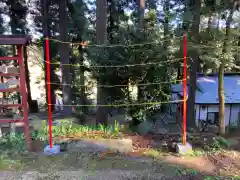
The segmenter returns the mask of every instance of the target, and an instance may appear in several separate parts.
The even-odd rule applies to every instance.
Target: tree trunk
[[[0,83],[4,83],[4,77],[2,75],[0,78]],[[3,94],[3,98],[6,98],[6,93],[5,92],[1,93]],[[0,63],[0,67],[1,67],[3,63],[1,61]],[[1,128],[0,127],[0,129],[1,129]]]
[[[49,26],[48,13],[49,15],[49,0],[41,0],[42,12],[42,17],[43,33],[44,37],[49,37],[51,36]],[[55,94],[54,86],[51,83],[51,98],[52,110],[56,109],[55,108],[55,104],[54,106],[56,100],[55,97],[56,97]],[[44,63],[45,81],[45,87],[46,99],[46,103],[48,103],[48,95],[49,95],[47,91],[47,78],[46,63]],[[51,81],[54,75],[54,70],[53,72],[52,68],[50,64],[51,72],[50,71]],[[46,60],[45,43],[44,41],[43,45],[44,49],[44,60]],[[51,52],[50,55],[50,62],[52,58],[51,57]],[[51,43],[50,44],[51,46]]]
[[[25,46],[23,50],[24,56],[25,71],[26,83],[27,90],[28,96],[28,103],[30,107],[30,111],[32,110],[31,107],[32,101],[31,92],[30,83],[30,79],[28,65],[28,60],[27,51],[27,47]]]
[[[164,7],[164,26],[164,41],[163,45],[164,49],[163,56],[163,61],[167,61],[168,59],[169,54],[168,52],[170,43],[169,38],[170,40],[169,33],[169,21],[170,5],[168,0],[165,0]],[[166,78],[163,80],[167,82],[170,81],[169,77],[170,77],[172,72],[170,72],[171,68],[171,65],[168,63],[167,62],[165,67],[166,69],[165,74],[162,75]],[[159,87],[161,88],[165,91],[169,91],[169,84],[162,84],[163,87]]]
[[[70,66],[61,64],[69,64],[69,54],[70,50],[69,48],[69,44],[65,43],[60,43],[59,45],[61,66],[62,76],[62,80],[63,86],[62,84],[63,98],[63,104],[67,106],[64,106],[64,114],[68,115],[71,114],[72,110],[71,105],[72,104],[71,99],[71,86],[68,84],[71,84],[71,77]],[[65,42],[68,41],[68,33],[67,29],[68,25],[67,12],[67,7],[66,0],[60,0],[59,3],[60,24],[60,40]]]
[[[237,48],[237,54],[236,61],[239,62],[240,60],[240,51],[239,53],[240,47],[240,35],[238,38],[238,46],[237,44],[238,48],[237,46],[238,50]]]
[[[199,56],[198,54],[197,49],[191,54],[190,67],[191,67],[190,74],[190,83],[188,92],[187,115],[187,127],[190,128],[195,128],[195,94],[197,86],[196,81],[197,71],[199,67]],[[189,7],[192,9],[193,18],[192,20],[191,33],[191,37],[189,38],[192,38],[195,45],[199,44],[199,32],[200,16],[201,0],[195,0],[193,4]]]
[[[81,104],[83,105],[87,104],[86,103],[85,90],[85,78],[84,71],[85,73],[84,60],[84,51],[83,46],[80,45],[78,49],[79,53],[79,57],[77,58],[79,58],[80,70],[80,96]],[[83,124],[85,119],[86,107],[84,106],[82,108],[81,106],[81,111],[82,115],[80,120]],[[79,39],[81,39],[80,37]]]
[[[143,31],[144,27],[144,21],[145,7],[145,0],[138,0],[139,2],[139,27],[140,31]]]
[[[77,90],[75,89],[78,89],[74,86],[73,86],[71,91],[72,93],[72,101],[75,106],[77,100],[76,95]],[[75,65],[77,61],[76,56],[75,58],[73,46],[70,48],[72,49],[71,53],[70,64]],[[71,78],[73,85],[76,81],[76,72],[74,71],[75,69],[76,68],[72,66],[71,65],[70,70],[72,73],[72,80]]]
[[[138,0],[139,12],[138,11],[139,15],[139,30],[138,28],[139,34],[138,32],[140,42],[144,41],[145,37],[144,36],[144,22],[145,6],[145,0]],[[137,96],[139,101],[143,99],[143,89],[142,91],[141,86],[138,86],[137,89],[138,94]],[[140,67],[138,68],[142,68],[142,69],[144,68]]]
[[[9,8],[10,14],[10,24],[12,36],[13,35],[19,34],[17,30],[18,28],[18,24],[15,24],[19,21],[18,16],[18,15],[15,11],[16,6],[16,2],[11,0],[9,0],[8,2],[7,0],[7,5],[10,6],[10,10]],[[14,45],[12,45],[12,55],[15,56],[17,55],[16,46]],[[18,103],[21,104],[21,95],[18,91],[17,94]],[[18,62],[16,61],[14,61],[13,64],[16,68],[18,66]],[[17,76],[14,78],[19,79],[19,77]],[[7,99],[8,97],[8,92],[6,95]]]
[[[225,105],[224,86],[224,75],[225,61],[226,59],[221,58],[221,63],[219,68],[218,77],[218,89],[219,107],[219,132],[221,135],[225,134]],[[236,5],[237,1],[233,1],[232,4],[229,15],[226,21],[226,26],[225,39],[223,47],[223,55],[229,52],[229,48],[228,46],[230,39],[230,32],[231,28],[230,26],[232,22],[233,18],[232,18]]]
[[[224,98],[225,100],[224,91],[224,64],[222,61],[219,68],[218,77],[218,90],[219,106],[219,124],[220,130],[219,128],[220,134],[225,134],[225,111],[224,113],[225,109],[225,102]]]
[[[102,45],[106,44],[107,38],[106,40],[107,34],[107,4],[106,0],[97,0],[96,3],[96,17],[97,15],[96,30],[97,44]],[[107,124],[107,116],[106,107],[102,106],[98,106],[100,105],[104,105],[105,103],[105,97],[104,88],[102,87],[98,87],[97,90],[97,105],[98,103],[97,112],[97,118],[96,120],[97,124]],[[101,48],[101,50],[99,58],[104,58],[104,53],[105,49],[103,48]],[[97,83],[98,85],[102,83],[102,82],[101,78],[99,78]]]

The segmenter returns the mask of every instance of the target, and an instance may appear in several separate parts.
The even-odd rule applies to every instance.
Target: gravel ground
[[[153,174],[148,173],[139,171],[116,171],[114,170],[108,171],[89,172],[81,170],[79,171],[66,171],[47,173],[42,173],[34,171],[24,172],[12,172],[8,171],[4,172],[0,172],[0,179],[3,180],[138,180],[136,179],[142,180],[140,179],[149,180],[159,180],[163,179],[163,175],[159,173]]]
[[[205,180],[209,179],[228,180],[236,180],[233,178],[229,178],[225,177],[221,178],[212,177],[208,177],[200,175],[185,175],[174,177],[165,177],[163,174],[159,173],[150,173],[139,171],[127,171],[113,170],[109,171],[109,170],[93,172],[89,172],[82,170],[78,170],[80,171],[64,171],[47,173],[43,173],[35,171],[21,172],[12,172],[10,171],[0,172],[0,180]]]

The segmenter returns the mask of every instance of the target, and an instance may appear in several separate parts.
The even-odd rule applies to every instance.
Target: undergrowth
[[[116,120],[113,126],[106,126],[102,125],[96,126],[88,126],[80,125],[69,122],[62,122],[57,125],[52,127],[52,132],[53,138],[59,137],[66,137],[87,138],[111,138],[118,137],[120,133],[120,127],[117,121]],[[25,138],[24,133],[16,133],[13,135],[5,135],[4,137],[0,138],[0,148],[1,152],[18,153],[23,153],[27,152],[27,149],[25,143]],[[32,130],[31,133],[31,139],[34,140],[47,141],[48,139],[48,127],[45,121],[42,121],[41,126],[42,124],[42,128],[39,128],[39,130]]]
[[[25,138],[24,134],[20,133],[16,133],[14,136],[10,136],[10,135],[4,137],[0,139],[0,148],[1,152],[12,153],[26,153],[27,151],[27,149],[25,143]]]
[[[214,137],[213,140],[214,141],[210,144],[208,144],[204,146],[204,150],[208,152],[215,152],[220,151],[226,149],[228,149],[231,145],[231,143],[229,141],[222,137]]]
[[[85,138],[109,138],[118,137],[120,133],[120,126],[118,122],[116,120],[113,126],[106,126],[99,124],[101,125],[95,126],[89,126],[81,125],[70,122],[60,122],[55,126],[52,127],[52,132],[53,138],[60,136],[71,137],[75,137],[80,138],[84,137]],[[48,127],[45,122],[41,125],[43,126],[42,130],[39,131],[38,136],[44,140],[44,139],[48,138]]]

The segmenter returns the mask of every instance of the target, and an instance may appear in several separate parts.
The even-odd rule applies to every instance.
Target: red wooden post
[[[186,103],[187,99],[187,58],[186,60],[187,51],[186,47],[187,39],[186,34],[184,34],[184,71],[183,88],[183,135],[182,142],[184,146],[186,143],[186,126],[187,110],[187,101]]]
[[[48,105],[48,117],[49,133],[49,143],[51,149],[52,147],[52,143],[53,145],[52,140],[52,111],[51,94],[51,88],[50,81],[51,83],[50,70],[51,72],[50,67],[50,57],[49,44],[49,40],[47,37],[45,40],[45,45],[46,51],[45,49],[46,55],[46,63],[47,79],[47,89]]]
[[[24,131],[25,135],[26,143],[27,146],[29,151],[31,151],[31,140],[29,128],[29,122],[28,118],[29,108],[27,96],[27,90],[26,83],[25,70],[25,66],[23,56],[23,45],[18,45],[17,49],[18,57],[18,61],[20,72],[20,89],[22,97],[21,102],[23,109],[23,115],[24,127]]]

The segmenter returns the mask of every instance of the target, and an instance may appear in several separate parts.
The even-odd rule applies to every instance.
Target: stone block
[[[192,145],[188,143],[187,142],[184,146],[182,143],[177,143],[176,146],[176,152],[179,154],[184,154],[182,155],[188,154],[192,152]]]
[[[132,140],[130,139],[103,139],[93,140],[84,139],[80,140],[74,141],[68,144],[68,151],[74,151],[72,152],[81,151],[88,151],[93,152],[91,151],[98,152],[104,152],[110,150],[116,152],[127,153],[131,151],[132,151],[133,147],[132,146]]]
[[[44,154],[47,155],[53,155],[61,153],[60,152],[60,145],[53,145],[51,148],[50,145],[47,145],[44,149]]]

